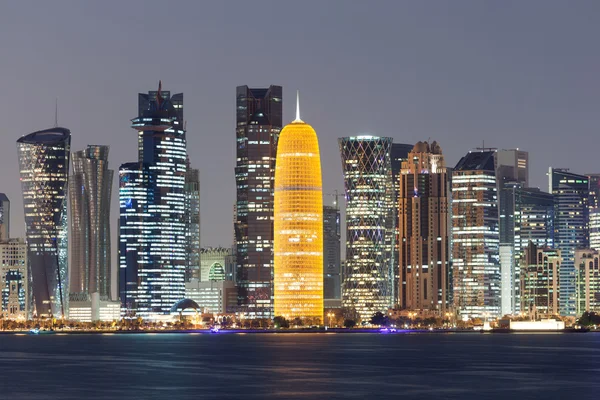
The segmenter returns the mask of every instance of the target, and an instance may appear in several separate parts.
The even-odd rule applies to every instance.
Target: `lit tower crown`
[[[297,104],[296,119],[281,130],[278,144],[275,175],[274,214],[274,315],[292,319],[297,317],[310,319],[315,323],[323,322],[323,216],[321,168],[319,146],[315,130],[300,119],[299,104]]]

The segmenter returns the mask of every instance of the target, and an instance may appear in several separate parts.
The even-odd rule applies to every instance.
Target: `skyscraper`
[[[323,323],[323,216],[321,167],[319,146],[316,133],[312,127],[300,119],[299,104],[297,104],[296,119],[282,130],[278,146],[275,179],[274,212],[274,315],[289,318],[305,318],[316,324]]]
[[[21,318],[26,319],[29,317],[28,282],[27,246],[23,238],[17,239],[0,240],[0,313],[4,318],[13,319]]]
[[[593,249],[600,250],[600,174],[588,174],[589,184],[589,199],[588,203],[589,213],[589,247]]]
[[[102,300],[111,300],[111,246],[110,223],[110,208],[113,177],[114,172],[108,168],[109,146],[90,145],[84,150],[74,152],[72,157],[73,165],[73,172],[71,176],[71,184],[69,188],[72,227],[71,228],[71,243],[70,296],[72,301],[89,301],[92,294],[97,293]]]
[[[453,295],[454,307],[461,317],[478,318],[492,317],[500,315],[500,278],[497,185],[495,172],[494,151],[478,151],[469,153],[460,160],[453,171],[452,184],[452,213]]]
[[[236,90],[236,165],[235,169],[237,200],[235,210],[236,214],[234,225],[237,262],[237,279],[239,290],[238,300],[249,319],[271,318],[273,311],[272,296],[273,274],[273,209],[275,166],[278,140],[282,125],[282,86],[271,86],[267,88],[250,88],[246,86],[239,86]]]
[[[324,289],[324,299],[341,299],[341,270],[340,241],[340,211],[337,205],[337,198],[336,201],[336,206],[323,206],[323,259],[324,281],[323,285]]]
[[[580,317],[583,312],[600,312],[600,267],[599,263],[600,255],[598,251],[594,249],[579,249],[575,251],[575,264],[577,289],[576,315]]]
[[[5,193],[0,193],[0,240],[8,240],[10,237],[10,202],[8,198]]]
[[[356,310],[362,320],[369,320],[375,312],[385,312],[394,304],[393,289],[394,269],[392,263],[394,224],[390,221],[394,218],[393,189],[390,153],[392,138],[372,136],[341,137],[339,140],[345,184],[346,202],[346,264],[343,275],[342,296],[342,306]]]
[[[554,226],[555,233],[554,240],[555,247],[561,250],[563,260],[560,271],[560,309],[561,315],[576,315],[576,274],[574,262],[575,250],[579,248],[588,248],[589,243],[588,228],[588,198],[589,194],[588,177],[572,173],[565,169],[549,168],[549,190],[554,196],[555,217]]]
[[[448,192],[448,178],[441,147],[435,141],[430,144],[426,142],[418,142],[409,154],[407,160],[402,163],[402,169],[399,177],[398,224],[399,235],[398,240],[400,273],[401,279],[399,286],[399,307],[406,309],[432,311],[444,316],[448,306],[449,284],[448,278],[449,258],[449,245],[448,212],[449,203]]]
[[[562,261],[560,250],[540,247],[531,242],[524,250],[524,256],[522,261],[520,277],[521,283],[521,311],[534,318],[543,317],[551,317],[559,313],[559,296],[560,290],[559,277]]]
[[[200,236],[200,189],[199,170],[192,168],[188,158],[185,180],[185,191],[186,235],[186,252],[187,256],[186,265],[186,282],[193,278],[199,278],[200,274],[200,251],[201,247]]]
[[[183,94],[170,95],[170,91],[162,91],[160,82],[158,91],[151,91],[146,94],[139,93],[139,116],[132,120],[132,127],[138,131],[138,163],[123,164],[120,169],[120,244],[119,248],[120,292],[123,313],[127,316],[140,316],[144,318],[153,318],[161,314],[168,314],[174,304],[185,297],[185,272],[187,263],[186,212],[186,193],[185,186],[187,153],[186,148],[186,133],[183,127]]]
[[[221,275],[221,270],[223,275],[223,279],[226,279],[226,268],[228,261],[228,257],[230,257],[232,252],[230,248],[222,247],[209,247],[205,248],[202,248],[200,252],[201,266],[199,275],[195,278],[202,282],[207,282],[212,280],[217,275]]]
[[[31,276],[35,313],[40,316],[66,317],[68,294],[68,256],[67,187],[69,171],[71,134],[68,129],[58,127],[31,133],[17,140],[17,144],[24,209],[28,255],[29,269]]]
[[[497,176],[499,181],[506,180],[516,181],[522,183],[525,187],[529,187],[529,153],[518,149],[504,149],[502,150],[497,150],[495,162],[497,171]]]

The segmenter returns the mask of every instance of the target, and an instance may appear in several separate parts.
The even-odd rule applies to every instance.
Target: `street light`
[[[331,325],[331,318],[335,316],[335,314],[331,312],[326,315],[329,317],[329,325]]]

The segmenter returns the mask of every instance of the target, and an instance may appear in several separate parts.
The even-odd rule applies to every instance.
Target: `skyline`
[[[377,10],[362,4],[331,3],[315,9],[308,1],[304,9],[265,1],[272,6],[238,5],[234,14],[223,4],[184,4],[177,23],[153,26],[150,40],[141,26],[166,13],[169,7],[131,1],[119,6],[120,14],[103,5],[58,3],[27,8],[26,4],[9,4],[1,17],[2,47],[7,50],[6,67],[0,86],[5,95],[0,101],[0,115],[6,123],[3,137],[8,143],[0,148],[3,169],[0,186],[11,202],[11,236],[23,237],[25,232],[17,159],[13,143],[22,135],[53,126],[55,98],[58,102],[59,125],[71,129],[75,152],[91,144],[111,145],[110,165],[119,165],[130,160],[136,149],[136,135],[129,122],[137,107],[136,94],[153,88],[161,78],[167,90],[186,95],[188,141],[191,166],[200,170],[202,246],[229,245],[232,241],[231,210],[235,200],[235,86],[263,87],[272,84],[283,86],[284,122],[293,119],[293,92],[299,88],[303,94],[303,113],[319,133],[323,162],[323,193],[344,189],[336,139],[365,133],[392,138],[398,143],[414,143],[431,138],[441,144],[449,166],[455,165],[466,151],[482,145],[503,148],[521,148],[531,154],[531,184],[547,191],[547,167],[568,168],[576,174],[596,173],[594,144],[579,147],[577,157],[564,158],[565,146],[593,138],[597,131],[599,54],[590,51],[600,30],[593,20],[600,5],[590,2],[576,10],[557,2],[504,3],[502,7],[491,3],[421,4],[391,2]],[[268,36],[265,30],[255,31],[256,39],[279,49],[266,57],[253,50],[250,41],[238,41],[245,28],[241,22],[249,18],[268,18],[280,35]],[[167,56],[149,65],[143,54],[171,43],[170,33],[178,35],[177,51],[182,53],[180,63]],[[10,34],[23,29],[16,22],[28,20],[31,25],[24,34]],[[118,196],[112,196],[112,220],[118,215]],[[307,21],[318,25],[313,31],[302,30]],[[279,57],[287,47],[296,49],[290,56]],[[352,22],[360,17],[361,26]],[[245,67],[237,60],[248,60]]]

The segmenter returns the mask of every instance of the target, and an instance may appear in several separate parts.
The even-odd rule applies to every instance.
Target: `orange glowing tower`
[[[299,103],[297,99],[296,120],[284,127],[280,134],[277,151],[275,177],[274,210],[274,315],[289,319],[302,318],[316,324],[323,322],[323,215],[321,167],[318,140],[314,129],[299,118]]]

